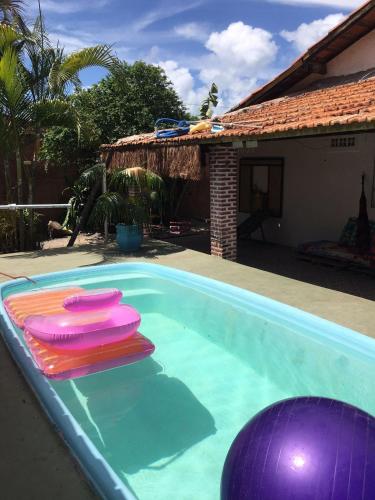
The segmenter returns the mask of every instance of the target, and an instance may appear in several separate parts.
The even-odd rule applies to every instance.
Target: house
[[[129,137],[101,148],[112,168],[136,161],[161,172],[171,170],[186,176],[187,161],[197,183],[196,191],[205,192],[210,205],[211,233],[211,254],[235,261],[237,248],[237,224],[257,209],[266,208],[270,217],[265,221],[264,229],[268,241],[291,246],[314,240],[337,240],[348,217],[358,215],[358,204],[361,191],[361,177],[365,175],[365,190],[369,203],[369,218],[375,220],[375,0],[371,0],[356,11],[302,55],[286,70],[264,86],[244,99],[219,119],[227,125],[224,131],[214,134],[207,132],[192,136],[188,135],[159,141],[151,134]]]

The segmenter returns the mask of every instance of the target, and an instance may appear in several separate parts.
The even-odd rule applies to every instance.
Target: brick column
[[[210,208],[211,230],[211,254],[229,260],[236,260],[237,256],[237,237],[238,189],[238,176],[237,153],[231,146],[225,145],[216,145],[209,148],[210,186]]]

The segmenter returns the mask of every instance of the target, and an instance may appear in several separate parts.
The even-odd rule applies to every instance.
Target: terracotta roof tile
[[[120,148],[139,145],[172,144],[170,145],[221,141],[226,138],[247,137],[256,136],[260,138],[267,135],[313,128],[374,122],[375,129],[375,76],[368,79],[315,89],[287,96],[255,105],[224,115],[218,119],[227,127],[224,131],[214,134],[208,132],[192,135],[186,135],[170,139],[159,140],[151,133],[134,136],[121,139],[112,145],[104,145],[101,149]]]

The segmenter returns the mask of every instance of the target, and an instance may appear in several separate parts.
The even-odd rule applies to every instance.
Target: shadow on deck
[[[363,298],[375,301],[375,277],[359,270],[338,268],[331,265],[316,264],[298,259],[297,251],[293,248],[256,240],[244,241],[239,240],[238,245],[238,255],[237,262],[244,265],[289,278]],[[168,239],[168,242],[208,254],[210,253],[210,243],[208,234],[191,236]]]

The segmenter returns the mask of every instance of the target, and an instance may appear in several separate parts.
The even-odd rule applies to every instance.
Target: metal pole
[[[107,192],[107,181],[106,166],[104,163],[103,171],[102,186],[102,190],[103,194]],[[106,216],[104,223],[104,240],[106,244],[108,241],[108,219]]]
[[[68,208],[72,205],[68,204],[9,204],[5,205],[0,205],[0,210],[14,210],[33,209],[42,209],[63,208]]]

